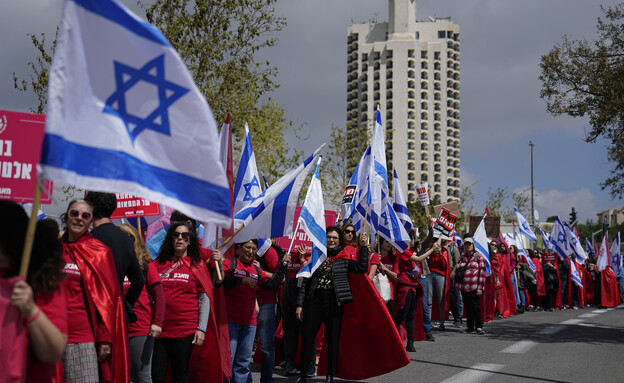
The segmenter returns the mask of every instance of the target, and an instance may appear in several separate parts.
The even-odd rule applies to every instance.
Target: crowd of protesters
[[[202,249],[196,221],[175,210],[168,223],[145,243],[142,235],[132,225],[114,225],[109,217],[117,205],[113,194],[89,193],[85,199],[70,202],[62,218],[63,232],[52,219],[38,222],[28,277],[25,281],[17,277],[28,217],[20,205],[1,201],[0,273],[3,291],[8,291],[11,298],[3,307],[15,307],[5,313],[5,322],[14,323],[13,334],[6,342],[28,342],[27,354],[7,353],[7,347],[2,347],[0,356],[9,358],[14,376],[26,375],[26,382],[251,382],[252,362],[260,363],[260,383],[273,382],[274,369],[301,382],[320,374],[330,383],[335,377],[358,379],[384,374],[409,363],[408,353],[416,352],[415,341],[436,341],[431,329],[445,332],[448,324],[466,334],[485,334],[484,323],[531,311],[572,310],[591,305],[613,307],[621,302],[613,272],[598,272],[593,252],[584,264],[547,251],[521,250],[496,239],[488,243],[489,274],[484,256],[476,251],[473,238],[465,237],[461,244],[434,238],[432,226],[421,242],[411,230],[409,247],[401,253],[382,237],[376,239],[374,248],[365,234],[357,235],[354,225],[332,226],[327,229],[327,258],[310,277],[298,281],[297,274],[309,257],[303,245],[288,254],[275,243],[261,256],[257,238],[233,245],[233,253]],[[372,359],[368,350],[381,347],[385,351]],[[582,287],[572,280],[572,269],[578,270]]]

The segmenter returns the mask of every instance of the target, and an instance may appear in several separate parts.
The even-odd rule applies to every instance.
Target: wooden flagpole
[[[20,267],[20,276],[26,280],[31,257],[32,246],[33,247],[36,226],[37,220],[37,213],[40,205],[41,195],[41,188],[38,181],[37,181],[35,186],[35,190],[34,201],[33,200],[31,215],[28,224],[22,256],[22,259]]]
[[[219,266],[215,260],[215,267],[217,279],[221,280],[222,278],[221,270],[220,269],[220,264]],[[216,238],[215,243],[218,243],[219,237],[219,227],[217,227],[216,230]],[[214,285],[214,281],[213,279],[213,283]],[[220,251],[220,248],[219,249]]]
[[[220,251],[226,245],[241,231],[245,225],[243,223],[234,233],[234,234],[226,239],[226,240],[216,249]]]

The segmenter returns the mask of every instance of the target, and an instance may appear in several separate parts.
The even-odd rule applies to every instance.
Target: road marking
[[[564,326],[560,326],[556,325],[557,326],[550,326],[545,328],[538,332],[538,334],[547,335],[551,335],[556,333],[564,329]]]
[[[583,319],[571,319],[561,322],[560,323],[564,325],[575,325],[579,324],[583,322]]]
[[[501,351],[502,353],[521,354],[525,353],[536,345],[538,343],[528,340],[522,340],[524,341],[519,341],[506,348]]]
[[[586,314],[579,315],[579,318],[592,318],[598,316],[599,314],[588,313]]]
[[[613,327],[606,326],[594,324],[584,323],[580,323],[579,325],[581,326],[593,328],[611,329],[613,329]]]
[[[592,313],[600,314],[605,313],[609,310],[607,309],[601,309],[599,310],[593,310]]]
[[[491,376],[493,372],[499,371],[505,367],[505,365],[495,364],[479,363],[443,381],[443,383],[475,383],[480,382]]]

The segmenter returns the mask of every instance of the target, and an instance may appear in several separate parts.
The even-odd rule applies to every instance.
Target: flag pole
[[[366,212],[365,215],[365,219],[363,224],[362,233],[365,233],[366,231],[366,227],[368,215],[369,210],[370,206],[370,204],[367,204]]]
[[[31,252],[33,245],[37,219],[37,213],[40,205],[41,195],[41,187],[37,180],[35,187],[35,193],[30,218],[28,223],[24,246],[22,255],[22,259],[20,269],[20,276],[25,279],[27,278],[28,270],[30,262],[31,256]]]
[[[227,238],[227,239],[216,249],[220,251],[226,245],[242,230],[245,225],[244,223],[238,228],[237,228],[233,235]]]
[[[217,279],[221,280],[222,278],[221,270],[219,264],[218,266],[216,260],[215,262],[215,270],[217,278]],[[216,227],[215,236],[216,236],[215,243],[218,243],[219,237],[219,227]],[[214,284],[214,278],[213,280],[213,286]],[[222,245],[225,246],[225,243]],[[221,250],[221,248],[218,249]]]
[[[141,217],[139,216],[137,216],[137,229],[140,236],[141,234],[141,220],[140,222]]]
[[[300,226],[300,222],[298,219],[297,224],[295,230],[293,234],[293,237],[289,246],[289,248],[287,254],[290,254],[291,251],[293,246],[296,234]]]

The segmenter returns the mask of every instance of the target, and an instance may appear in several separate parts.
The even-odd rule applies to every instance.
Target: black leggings
[[[414,320],[418,302],[418,300],[416,296],[410,288],[407,294],[404,305],[397,313],[394,319],[394,323],[398,330],[400,325],[404,320],[406,321],[405,325],[407,336],[408,341],[413,341],[414,337]]]
[[[195,334],[182,338],[172,338],[156,339],[154,343],[154,347],[152,359],[152,381],[155,383],[161,383],[165,381],[169,360],[171,363],[171,377],[173,383],[184,383],[188,382],[188,367],[190,360],[193,347],[192,342]]]

